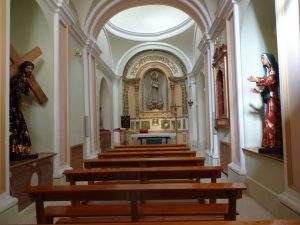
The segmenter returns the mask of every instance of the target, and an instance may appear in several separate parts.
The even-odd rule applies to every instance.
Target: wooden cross
[[[10,49],[10,59],[11,63],[10,70],[10,74],[11,76],[15,75],[18,71],[19,66],[25,61],[32,61],[39,57],[42,53],[39,47],[36,47],[21,57],[16,51],[14,47],[11,44]],[[27,80],[29,84],[29,86],[32,92],[35,96],[40,104],[44,104],[49,100],[32,74]]]

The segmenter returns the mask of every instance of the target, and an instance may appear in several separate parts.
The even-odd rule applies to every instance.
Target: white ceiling
[[[163,5],[148,5],[146,6],[141,6],[128,9],[121,12],[112,17],[106,25],[106,29],[118,36],[129,39],[143,41],[152,41],[162,39],[176,35],[184,31],[193,25],[194,21],[184,12],[175,8]]]

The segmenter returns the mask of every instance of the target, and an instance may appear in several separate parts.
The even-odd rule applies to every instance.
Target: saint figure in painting
[[[257,88],[253,88],[252,92],[260,94],[264,103],[266,104],[264,121],[263,124],[263,128],[262,149],[259,151],[264,152],[271,153],[282,148],[281,123],[280,101],[279,98],[279,74],[278,65],[273,55],[268,53],[261,54],[261,62],[265,71],[265,75],[261,77],[249,76],[248,80],[252,82],[256,82]]]
[[[21,109],[21,100],[24,95],[28,95],[30,90],[29,85],[27,79],[31,74],[34,68],[33,62],[25,61],[20,65],[19,70],[17,74],[11,77],[10,82],[10,87],[9,104],[10,102],[9,111],[9,137],[10,159],[13,160],[17,160],[30,158],[34,158],[38,155],[34,154],[31,154],[31,142],[27,126],[23,115]]]

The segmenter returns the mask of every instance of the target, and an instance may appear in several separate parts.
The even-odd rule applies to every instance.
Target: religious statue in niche
[[[262,149],[261,147],[260,152],[265,153],[272,153],[277,152],[282,150],[282,142],[281,119],[280,107],[279,92],[279,74],[278,65],[273,55],[268,53],[263,53],[261,56],[261,62],[263,67],[265,71],[265,75],[261,77],[251,76],[247,78],[251,82],[256,82],[257,87],[252,89],[252,92],[256,93],[261,95],[263,103],[266,104],[265,111],[263,126]]]
[[[164,103],[162,99],[161,93],[161,89],[159,80],[159,76],[158,72],[154,70],[154,71],[151,72],[151,87],[147,100],[146,104],[148,110],[156,110],[154,109],[162,110],[164,106]]]
[[[10,82],[10,93],[9,98],[10,102],[9,115],[9,129],[10,135],[9,134],[10,160],[18,160],[32,158],[36,158],[38,154],[31,154],[31,142],[27,126],[23,115],[21,109],[21,104],[22,96],[29,94],[30,89],[29,84],[27,79],[31,76],[34,68],[33,62],[26,61],[21,64],[19,68],[19,72],[15,75],[11,77]]]

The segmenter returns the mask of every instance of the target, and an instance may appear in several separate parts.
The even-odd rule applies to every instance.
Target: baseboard
[[[278,197],[277,193],[274,192],[262,184],[258,182],[250,177],[247,177],[247,192],[250,197],[251,195],[251,197],[265,208],[277,218],[280,219],[299,219],[300,217],[299,215],[298,215],[292,210],[287,207],[281,203],[279,198]]]

